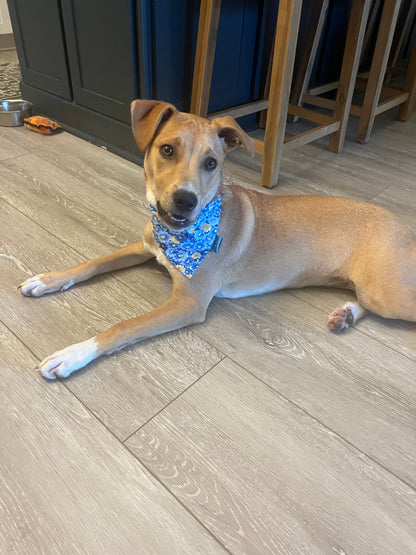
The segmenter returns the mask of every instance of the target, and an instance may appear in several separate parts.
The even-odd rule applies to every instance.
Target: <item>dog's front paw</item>
[[[44,274],[40,274],[30,278],[21,284],[18,288],[24,296],[33,296],[38,297],[43,295],[46,291],[46,285],[43,280]]]
[[[21,284],[18,288],[24,296],[28,296],[39,297],[47,293],[66,290],[74,284],[73,280],[66,279],[60,276],[58,272],[51,272],[37,275],[30,278]]]
[[[82,368],[94,359],[96,355],[97,345],[94,338],[80,343],[74,344],[51,355],[44,359],[36,368],[44,378],[52,380],[58,377],[65,378],[74,372]]]
[[[337,333],[352,326],[354,322],[354,316],[350,307],[339,307],[329,315],[328,324],[329,329],[334,332]]]

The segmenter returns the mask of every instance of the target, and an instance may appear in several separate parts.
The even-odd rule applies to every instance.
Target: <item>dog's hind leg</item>
[[[337,333],[352,326],[360,319],[364,316],[369,313],[369,310],[365,309],[357,302],[347,302],[342,306],[336,309],[329,315],[328,322],[328,326],[330,330]]]
[[[370,311],[384,318],[416,321],[416,243],[404,247],[396,248],[393,256],[377,256],[377,253],[373,253],[373,259],[377,264],[368,264],[361,276],[355,279],[356,293],[359,303]]]
[[[89,279],[93,276],[143,263],[154,256],[146,250],[142,241],[140,241],[119,250],[113,253],[99,258],[86,261],[70,269],[66,270],[40,274],[28,279],[18,287],[24,296],[32,296],[37,297],[57,291],[63,291],[75,284]]]

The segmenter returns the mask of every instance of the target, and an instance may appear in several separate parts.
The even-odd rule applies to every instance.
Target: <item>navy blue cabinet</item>
[[[72,131],[91,138],[117,152],[130,158],[139,156],[129,126],[129,106],[134,98],[155,98],[168,101],[185,111],[189,110],[200,4],[199,0],[42,0],[8,0],[13,28],[23,75],[22,92],[24,98],[33,102],[37,111],[56,119]],[[209,113],[257,100],[262,97],[273,40],[278,8],[278,0],[222,0],[209,105]],[[340,67],[351,0],[331,0],[327,22],[313,74],[314,82],[336,78]],[[249,129],[256,125],[256,116],[250,116],[239,123]],[[307,25],[308,9],[305,1],[301,30]]]

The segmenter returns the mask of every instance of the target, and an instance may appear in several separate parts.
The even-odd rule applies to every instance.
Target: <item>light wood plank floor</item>
[[[254,553],[416,554],[416,325],[369,316],[347,333],[336,336],[326,330],[327,314],[341,301],[352,297],[348,291],[317,289],[285,291],[247,299],[214,301],[204,324],[162,336],[100,360],[65,381],[49,383],[32,371],[37,361],[68,344],[83,340],[119,321],[143,313],[169,297],[171,284],[165,271],[154,263],[101,277],[66,292],[37,299],[23,298],[15,287],[33,273],[67,267],[84,259],[109,252],[138,239],[148,218],[142,169],[67,133],[45,138],[21,128],[0,128],[0,423],[0,553],[86,553],[91,554]],[[280,186],[266,194],[303,193],[338,195],[363,199],[391,209],[416,228],[416,117],[404,125],[390,112],[378,118],[370,143],[366,147],[350,141],[356,123],[352,123],[344,153],[336,156],[327,151],[324,143],[308,145],[283,157]],[[254,187],[259,178],[259,159],[252,164],[237,153],[227,165],[228,180]]]

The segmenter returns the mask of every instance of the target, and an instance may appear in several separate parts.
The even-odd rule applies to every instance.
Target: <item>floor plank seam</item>
[[[416,487],[415,487],[407,482],[370,455],[352,443],[337,432],[336,432],[318,418],[310,413],[295,402],[273,387],[265,381],[260,378],[249,369],[241,365],[241,363],[236,360],[231,356],[227,355],[227,358],[251,376],[260,382],[275,394],[282,398],[288,403],[296,408],[316,422],[331,434],[335,436],[348,445],[357,452],[361,453],[375,464],[386,471],[408,487],[416,492]]]
[[[124,443],[128,441],[135,434],[149,423],[166,409],[173,403],[189,390],[203,378],[206,376],[222,362],[227,356],[220,352],[222,358],[210,368],[203,373],[194,381],[184,389],[176,396],[172,399],[158,411],[149,418],[135,430],[126,437],[125,439],[121,440]]]
[[[378,196],[382,195],[385,191],[391,187],[391,183],[384,188],[376,193],[376,194],[371,196],[368,201],[369,202],[371,203],[375,198],[376,200]]]

